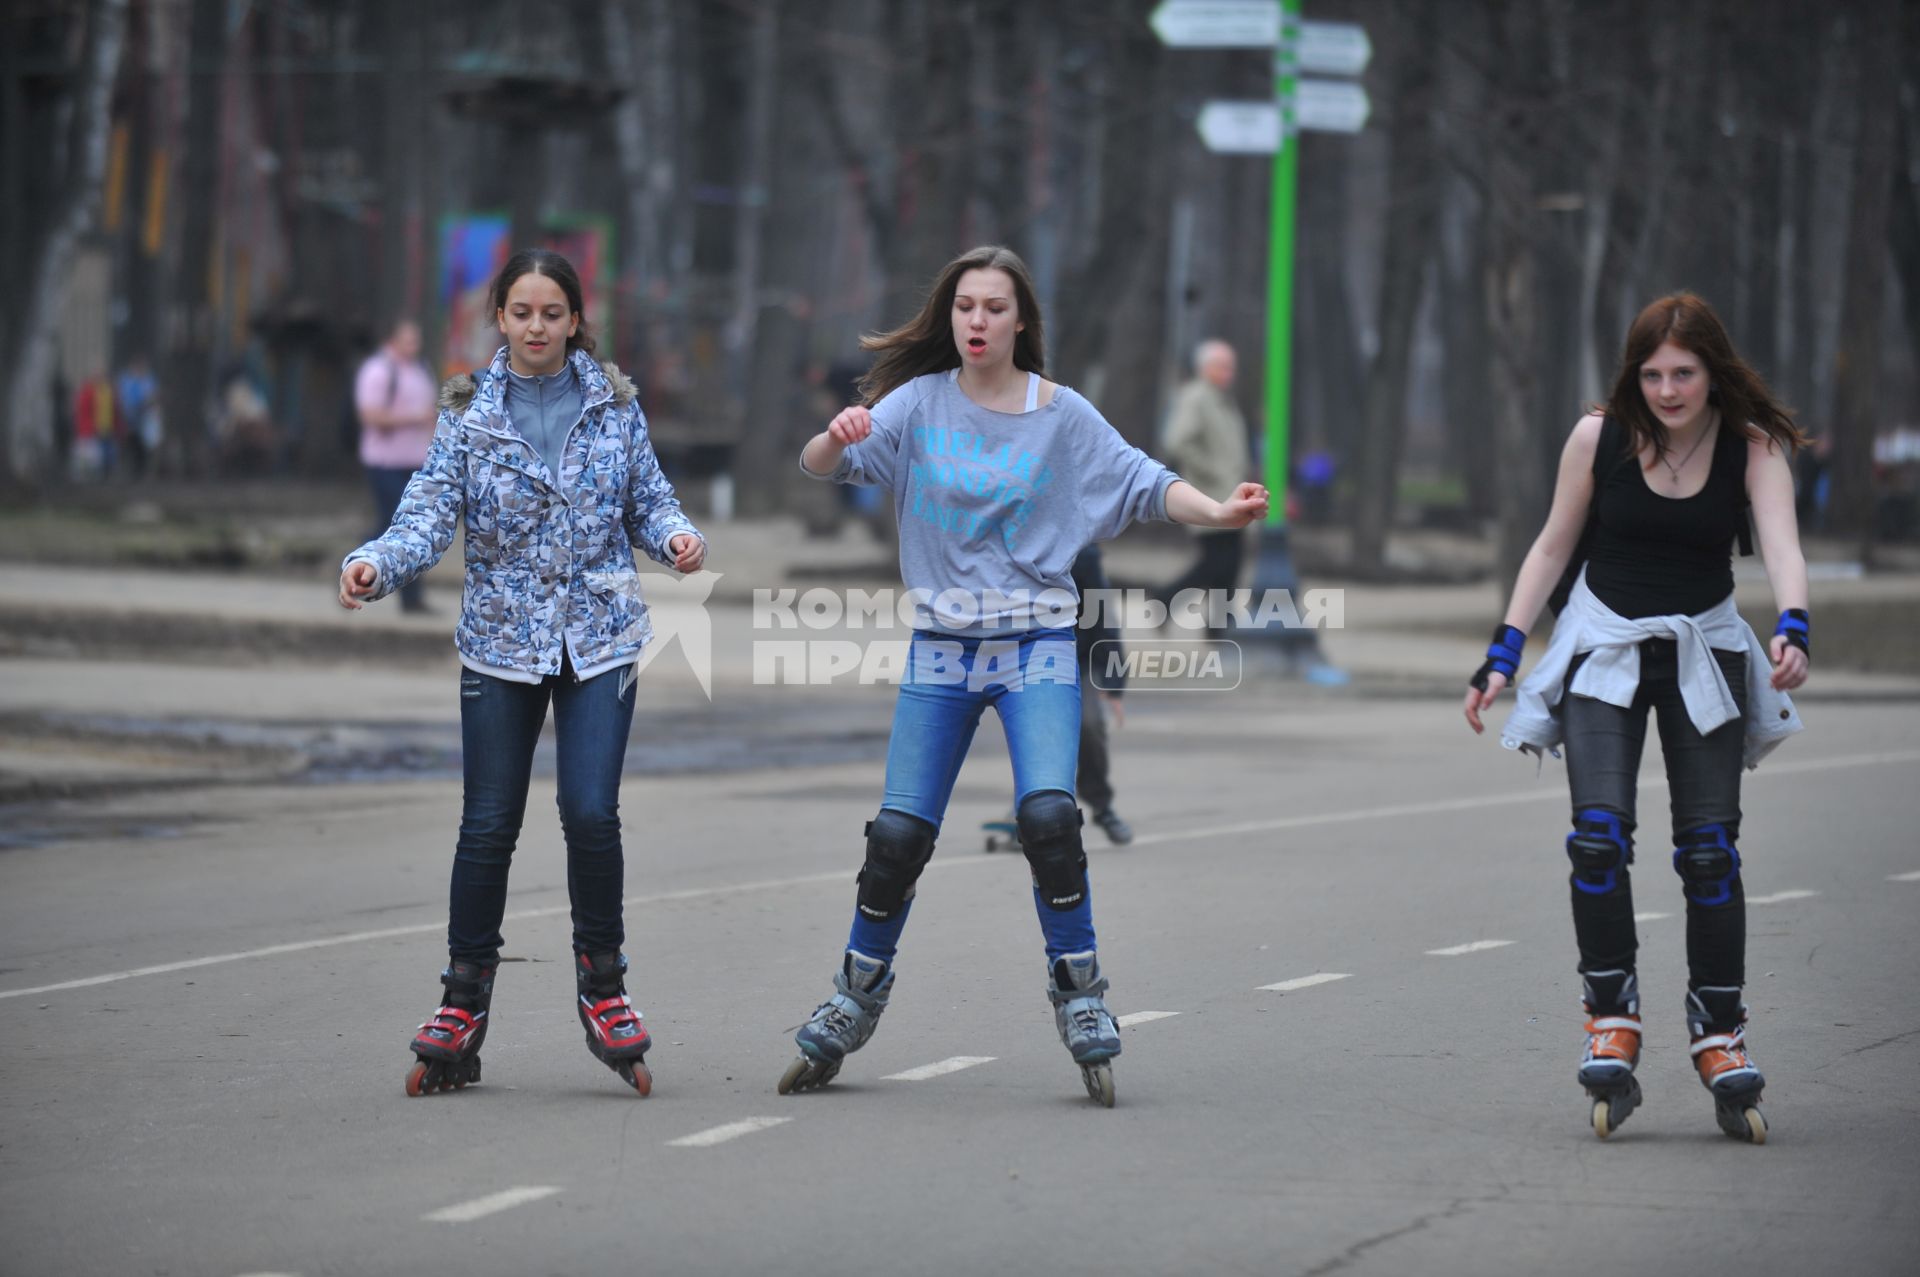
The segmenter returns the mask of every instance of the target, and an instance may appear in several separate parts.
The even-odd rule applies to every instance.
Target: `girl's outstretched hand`
[[[1504,674],[1492,671],[1487,678],[1487,690],[1483,692],[1473,686],[1468,688],[1463,706],[1466,721],[1476,734],[1483,734],[1484,728],[1480,714],[1491,707],[1501,690],[1507,686],[1508,680]]]
[[[338,601],[342,607],[351,610],[361,610],[365,605],[365,598],[374,591],[377,580],[377,570],[372,563],[361,560],[348,564],[340,576]]]
[[[673,567],[684,575],[699,571],[703,565],[706,553],[706,544],[700,537],[690,534],[678,534],[668,540],[668,548],[675,556]]]
[[[872,428],[871,413],[866,407],[855,405],[842,410],[829,424],[826,432],[834,442],[844,447],[862,441],[870,435]]]
[[[1241,528],[1258,519],[1264,519],[1269,512],[1269,492],[1262,484],[1246,482],[1237,486],[1227,499],[1220,503],[1220,526],[1224,528]]]

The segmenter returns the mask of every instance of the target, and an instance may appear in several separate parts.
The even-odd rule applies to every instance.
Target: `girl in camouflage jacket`
[[[428,458],[411,480],[389,529],[344,560],[339,599],[350,610],[394,592],[436,563],[464,521],[465,582],[455,640],[462,666],[463,811],[452,875],[445,1002],[414,1036],[410,1096],[478,1081],[512,856],[524,813],[533,755],[550,703],[554,711],[559,805],[568,858],[578,1009],[591,1051],[643,1095],[649,1092],[648,1035],[624,988],[623,863],[618,807],[619,780],[632,716],[637,661],[651,633],[632,548],[682,573],[701,569],[706,543],[683,513],[656,459],[632,383],[612,365],[595,361],[577,274],[560,254],[530,249],[509,259],[490,290],[495,321],[507,342],[484,371],[448,382]]]

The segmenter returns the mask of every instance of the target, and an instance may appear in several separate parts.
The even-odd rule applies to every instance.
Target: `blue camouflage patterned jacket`
[[[583,390],[583,415],[564,441],[561,474],[556,477],[508,419],[504,403],[507,352],[504,346],[478,380],[464,374],[447,381],[428,457],[410,481],[388,531],[349,554],[342,564],[365,560],[378,570],[373,599],[387,596],[439,561],[464,514],[465,584],[455,642],[464,665],[525,683],[561,671],[563,642],[579,679],[634,661],[652,634],[631,547],[639,545],[655,560],[671,567],[670,539],[679,534],[701,535],[683,512],[655,456],[633,384],[611,364],[600,364],[582,350],[569,356]]]

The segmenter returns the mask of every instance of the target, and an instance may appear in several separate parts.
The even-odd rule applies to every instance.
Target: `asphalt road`
[[[1751,1044],[1769,1079],[1765,1148],[1726,1140],[1686,1060],[1681,894],[1665,863],[1664,785],[1650,744],[1638,882],[1648,1027],[1644,1106],[1612,1141],[1596,1141],[1576,1082],[1581,1020],[1564,878],[1565,778],[1470,735],[1441,700],[1141,695],[1117,744],[1117,782],[1140,841],[1111,850],[1090,827],[1096,909],[1115,1012],[1129,1016],[1114,1111],[1093,1107],[1054,1032],[1023,861],[981,852],[977,825],[1003,810],[1009,772],[996,729],[984,726],[906,936],[894,999],[876,1038],[823,1094],[776,1096],[794,1027],[829,990],[880,772],[870,761],[629,779],[626,798],[631,986],[656,1040],[654,1096],[639,1101],[585,1051],[571,1002],[564,870],[549,781],[535,781],[480,1087],[411,1101],[401,1094],[411,1029],[435,1005],[458,786],[447,782],[174,790],[96,803],[100,834],[0,851],[0,1272],[18,1274],[1127,1273],[1910,1273],[1920,1235],[1920,981],[1913,942],[1920,880],[1920,717],[1911,703],[1805,704],[1810,729],[1747,779]]]

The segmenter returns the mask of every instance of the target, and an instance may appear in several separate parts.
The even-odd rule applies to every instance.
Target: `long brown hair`
[[[1776,398],[1762,376],[1737,353],[1721,320],[1705,300],[1690,292],[1678,292],[1659,299],[1645,307],[1630,326],[1616,380],[1605,405],[1597,409],[1627,427],[1629,455],[1635,455],[1651,441],[1657,462],[1666,452],[1666,436],[1646,402],[1640,383],[1641,366],[1665,343],[1671,342],[1698,357],[1710,382],[1709,402],[1720,409],[1723,421],[1734,423],[1747,438],[1755,428],[1779,444],[1789,456],[1808,441],[1787,408]]]
[[[1021,370],[1044,374],[1044,335],[1040,308],[1030,272],[1022,259],[1010,249],[996,244],[977,247],[949,262],[936,278],[921,309],[911,321],[895,329],[862,337],[861,348],[879,353],[873,365],[858,384],[862,404],[871,406],[897,387],[918,376],[960,367],[960,360],[950,319],[959,280],[969,269],[1000,269],[1013,280],[1017,317],[1022,326],[1014,339],[1013,362]]]

